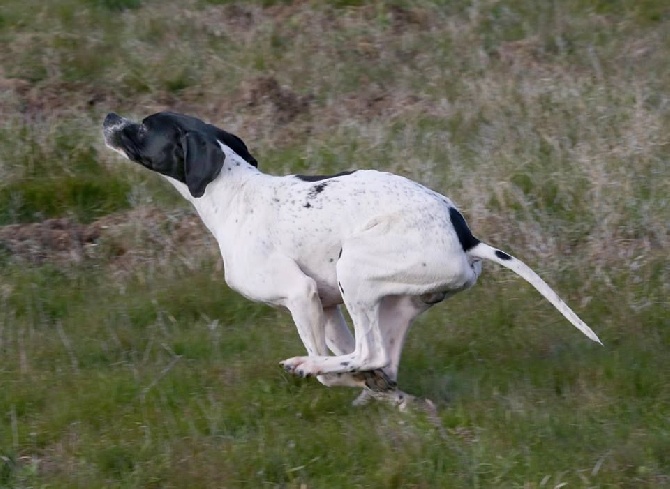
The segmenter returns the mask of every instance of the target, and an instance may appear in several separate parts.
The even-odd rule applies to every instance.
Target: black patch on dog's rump
[[[475,237],[474,237],[461,213],[455,207],[450,207],[449,210],[450,218],[453,226],[464,252],[466,252],[478,245],[481,241]]]
[[[293,175],[297,178],[305,182],[317,182],[322,180],[326,180],[332,178],[345,176],[353,174],[356,170],[350,171],[345,171],[332,175]]]
[[[503,260],[511,260],[512,257],[506,253],[500,250],[496,250],[495,253],[496,256]]]

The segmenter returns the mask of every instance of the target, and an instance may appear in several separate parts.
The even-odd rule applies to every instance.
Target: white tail
[[[598,337],[570,308],[554,291],[549,285],[545,282],[529,267],[526,264],[502,251],[492,247],[484,243],[480,242],[466,252],[473,257],[493,261],[513,271],[526,280],[555,307],[568,320],[578,329],[590,339],[602,345],[602,343]]]

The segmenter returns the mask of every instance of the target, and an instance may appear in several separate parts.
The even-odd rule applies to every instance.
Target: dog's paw
[[[322,375],[320,369],[310,361],[310,357],[295,357],[282,361],[280,364],[286,372],[296,375],[303,378],[313,376]]]
[[[357,380],[362,381],[369,390],[376,392],[384,392],[394,390],[397,388],[397,383],[393,380],[381,369],[370,371],[354,372],[353,377]]]

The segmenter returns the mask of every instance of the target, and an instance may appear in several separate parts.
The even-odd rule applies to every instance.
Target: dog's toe
[[[309,357],[294,357],[283,361],[280,364],[286,372],[296,375],[302,378],[319,375],[321,372],[309,363]]]
[[[280,361],[280,366],[287,372],[293,374],[295,371],[295,366],[285,363],[287,362],[282,361],[281,363]]]

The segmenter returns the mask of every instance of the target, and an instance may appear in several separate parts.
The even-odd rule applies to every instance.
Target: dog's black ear
[[[220,172],[225,160],[225,155],[216,141],[196,131],[188,131],[180,138],[184,156],[184,170],[185,182],[192,196],[198,198],[204,194],[206,186],[214,180]]]
[[[223,131],[221,131],[221,138],[222,142],[228,146],[246,161],[254,167],[258,167],[258,163],[256,159],[251,155],[246,145],[243,140],[234,134]]]

